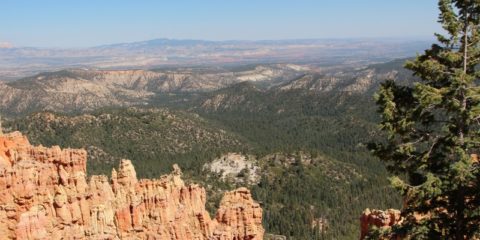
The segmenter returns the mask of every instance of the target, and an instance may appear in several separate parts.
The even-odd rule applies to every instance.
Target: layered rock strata
[[[0,235],[2,239],[149,239],[198,240],[209,239],[224,240],[230,239],[241,240],[263,240],[262,209],[252,198],[248,189],[242,188],[226,193],[213,220],[205,209],[206,193],[204,188],[196,184],[187,185],[182,181],[180,169],[175,166],[173,172],[158,179],[137,179],[135,170],[130,160],[122,160],[118,170],[113,169],[111,179],[105,176],[93,176],[87,182],[86,171],[86,150],[51,148],[30,145],[28,139],[18,132],[0,135]]]

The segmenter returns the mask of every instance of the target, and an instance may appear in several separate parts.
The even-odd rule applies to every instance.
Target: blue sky
[[[83,47],[114,43],[138,41],[159,38],[222,40],[293,39],[318,38],[361,38],[365,37],[376,38],[380,37],[397,38],[426,38],[441,30],[437,20],[438,12],[436,0],[162,0],[38,0],[0,0],[0,42],[10,42],[16,46],[61,47]]]

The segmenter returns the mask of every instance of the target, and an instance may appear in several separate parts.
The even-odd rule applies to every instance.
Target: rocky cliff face
[[[182,239],[253,240],[263,238],[262,209],[252,198],[248,189],[242,188],[226,193],[213,220],[205,210],[206,194],[204,188],[194,184],[188,185],[182,181],[180,168],[175,167],[173,172],[158,179],[137,179],[135,169],[129,160],[122,160],[118,170],[113,170],[111,180],[104,176],[93,176],[87,182],[86,173],[86,151],[75,149],[48,148],[40,146],[32,146],[26,137],[17,132],[0,136],[0,236],[6,239]]]

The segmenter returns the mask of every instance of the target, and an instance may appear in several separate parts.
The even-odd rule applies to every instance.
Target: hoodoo
[[[26,137],[17,132],[0,135],[0,236],[4,239],[157,239],[198,240],[207,239],[228,240],[232,239],[245,240],[263,240],[262,213],[260,205],[253,200],[248,189],[242,188],[226,193],[216,216],[212,219],[205,209],[206,193],[203,187],[193,184],[185,184],[181,178],[181,170],[176,166],[171,174],[162,176],[158,179],[137,179],[135,170],[130,160],[122,160],[118,169],[112,171],[111,180],[106,176],[93,176],[87,181],[86,172],[87,152],[81,149],[61,149],[57,146],[50,148],[31,145]]]

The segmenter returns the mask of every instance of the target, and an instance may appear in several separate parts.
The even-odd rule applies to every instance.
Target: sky
[[[0,45],[43,47],[86,47],[107,44],[148,40],[158,38],[216,40],[264,40],[287,39],[337,38],[424,38],[432,37],[434,32],[439,32],[437,1],[433,0],[40,0],[0,0]]]

